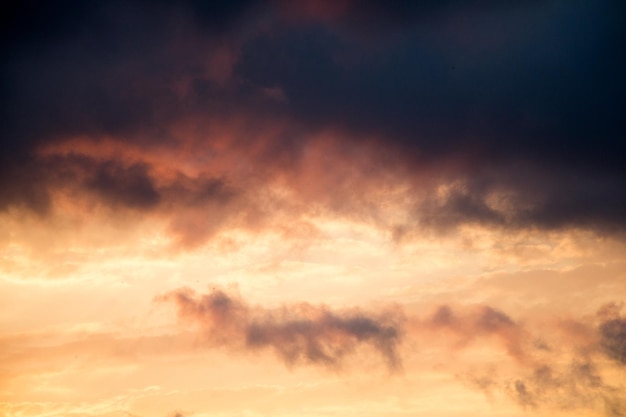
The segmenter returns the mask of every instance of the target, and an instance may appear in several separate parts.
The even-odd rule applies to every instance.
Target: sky
[[[623,119],[626,108],[626,6],[619,0],[423,0],[417,1],[347,0],[117,1],[10,2],[0,18],[0,417],[277,417],[626,416],[626,130]]]

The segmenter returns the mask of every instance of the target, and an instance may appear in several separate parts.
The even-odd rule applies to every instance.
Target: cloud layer
[[[626,239],[626,175],[623,110],[626,106],[625,7],[617,0],[413,1],[352,0],[118,1],[12,2],[0,17],[0,282],[8,309],[0,318],[11,329],[1,336],[12,343],[6,354],[7,383],[22,398],[79,398],[60,386],[79,387],[80,366],[54,373],[52,368],[78,352],[91,352],[94,387],[105,380],[110,388],[136,370],[144,379],[128,379],[128,388],[170,371],[163,363],[156,370],[132,368],[128,355],[157,354],[179,349],[188,364],[177,373],[191,375],[204,357],[188,339],[176,346],[181,324],[196,326],[198,342],[216,355],[245,354],[265,358],[259,369],[285,371],[302,372],[345,379],[376,362],[394,378],[446,373],[490,396],[504,396],[529,412],[593,412],[613,416],[626,415],[623,373],[626,362],[626,322],[617,302],[593,310],[619,293],[624,275],[620,256]],[[214,284],[238,281],[247,292],[286,304],[256,305],[229,291],[196,292],[207,275]],[[157,299],[176,308],[182,323],[160,326],[163,317],[128,318],[148,311],[149,297],[180,286]],[[403,306],[340,308],[346,303],[380,296]],[[82,341],[82,329],[116,329],[121,331]],[[59,326],[59,343],[46,346],[36,338],[55,333],[45,326]],[[67,307],[42,318],[40,312],[53,304]],[[131,328],[143,318],[148,324],[136,336]],[[201,369],[184,390],[205,379]],[[14,402],[12,389],[3,390],[2,401]],[[327,306],[293,302],[329,299]],[[81,289],[74,298],[67,284]],[[241,360],[224,365],[236,370]]]
[[[363,204],[341,188],[342,166],[355,172],[376,169],[407,190],[403,200],[412,199],[400,228],[449,231],[468,224],[515,230],[580,228],[621,235],[626,224],[621,112],[624,94],[623,28],[618,17],[623,9],[615,2],[518,1],[504,6],[490,0],[467,5],[462,2],[344,2],[308,1],[299,3],[254,1],[168,4],[138,1],[89,4],[70,1],[56,5],[14,6],[6,16],[2,71],[3,113],[0,209],[29,208],[42,215],[55,210],[58,190],[71,185],[117,211],[129,208],[149,212],[176,205],[181,191],[194,201],[208,201],[203,186],[190,189],[175,182],[162,188],[162,172],[188,174],[183,166],[196,165],[191,181],[225,181],[246,192],[261,190],[264,201],[274,199],[267,190],[280,181],[302,200],[345,215]],[[311,181],[300,172],[309,151],[330,136],[335,145],[327,150],[335,186],[314,194],[300,194],[302,182]],[[188,152],[174,169],[147,156],[157,151],[167,153]],[[71,145],[77,140],[89,143],[95,154],[85,155]],[[119,152],[105,160],[106,141],[116,142]],[[218,216],[203,229],[215,230],[230,216]],[[364,150],[376,156],[373,166],[358,155]],[[50,150],[66,147],[62,155],[50,155]],[[370,192],[362,180],[360,194]],[[244,163],[247,171],[232,172]]]

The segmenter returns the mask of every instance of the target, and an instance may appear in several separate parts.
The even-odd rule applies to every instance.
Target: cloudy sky
[[[2,12],[0,46],[0,416],[123,417],[568,416],[626,416],[626,79],[626,6],[619,0],[411,1],[353,0],[123,1],[16,1]]]

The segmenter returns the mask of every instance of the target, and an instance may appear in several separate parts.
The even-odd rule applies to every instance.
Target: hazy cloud
[[[601,346],[609,356],[622,364],[626,365],[626,319],[613,319],[602,323],[599,328],[601,335]]]
[[[402,335],[402,317],[395,312],[377,314],[360,311],[335,312],[324,306],[312,306],[304,303],[275,309],[268,309],[250,306],[239,298],[216,289],[208,294],[198,295],[187,289],[181,289],[159,297],[158,300],[176,303],[181,318],[198,323],[205,331],[210,344],[255,351],[266,348],[270,348],[289,365],[304,363],[318,364],[334,368],[340,368],[344,357],[351,354],[360,346],[369,346],[380,354],[390,369],[394,370],[402,366],[397,351]]]

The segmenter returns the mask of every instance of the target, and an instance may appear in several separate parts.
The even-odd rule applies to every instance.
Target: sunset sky
[[[317,417],[626,416],[626,3],[620,0],[401,0],[55,1],[16,1],[0,13],[0,417]]]

